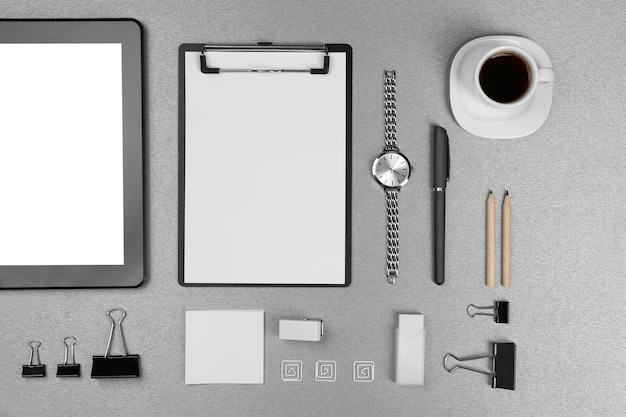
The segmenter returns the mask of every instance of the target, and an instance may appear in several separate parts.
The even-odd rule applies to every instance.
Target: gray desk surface
[[[10,18],[97,17],[133,17],[142,21],[146,28],[148,225],[149,279],[142,288],[125,290],[0,291],[0,416],[96,415],[171,416],[305,416],[328,415],[371,416],[459,415],[623,415],[626,408],[623,344],[626,339],[624,273],[626,269],[626,148],[623,144],[626,134],[626,50],[623,33],[626,3],[603,1],[422,1],[372,2],[170,1],[136,2],[117,0],[103,2],[26,0],[2,2],[0,16]],[[246,42],[265,40],[298,42],[315,41],[350,43],[354,49],[353,285],[345,289],[303,288],[181,288],[177,282],[177,47],[184,42]],[[503,141],[481,139],[464,132],[452,118],[447,97],[447,68],[457,47],[476,36],[503,33],[522,35],[537,41],[550,54],[557,76],[550,118],[538,132],[524,139]],[[184,309],[256,308],[266,310],[266,384],[259,386],[184,386]],[[401,145],[416,167],[411,183],[400,193],[401,271],[398,285],[390,287],[384,281],[385,196],[370,176],[371,161],[382,148],[383,134],[381,86],[383,69],[398,70],[398,130]],[[128,309],[125,325],[128,350],[142,355],[142,379],[110,381],[20,378],[20,366],[28,360],[27,340],[40,339],[42,359],[51,374],[62,359],[62,338],[70,334],[78,337],[77,358],[89,372],[91,355],[103,353],[109,328],[104,312],[115,305]],[[431,281],[430,125],[446,126],[451,137],[453,168],[448,197],[447,283],[437,288]],[[500,197],[507,188],[513,200],[513,287],[488,289],[484,285],[484,200],[490,187]],[[401,388],[393,382],[393,331],[397,312],[422,312],[426,318],[426,386]],[[486,377],[467,372],[447,374],[441,366],[444,353],[472,354],[487,351],[491,340],[513,340],[518,346],[517,391],[491,390]],[[327,335],[319,344],[286,343],[277,339],[277,319],[296,316],[325,318]],[[468,303],[489,303],[501,297],[512,302],[512,324],[498,326],[487,318],[470,320],[464,312]],[[369,385],[350,382],[353,360],[375,360],[377,381]],[[301,383],[282,383],[279,376],[281,359],[303,359],[306,373]],[[314,383],[313,364],[318,359],[335,359],[339,365],[337,383]]]

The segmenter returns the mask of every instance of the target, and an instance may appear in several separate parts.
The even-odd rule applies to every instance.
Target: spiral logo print
[[[354,361],[354,371],[353,378],[354,382],[374,382],[374,362],[370,361]]]
[[[321,360],[316,362],[315,371],[315,381],[336,382],[336,361]]]
[[[285,360],[281,362],[281,376],[283,381],[288,381],[297,382],[302,381],[302,361],[290,360]]]

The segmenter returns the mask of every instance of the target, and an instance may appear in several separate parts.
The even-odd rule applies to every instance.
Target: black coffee
[[[505,104],[514,102],[522,97],[526,92],[530,86],[531,80],[531,70],[526,60],[517,54],[510,52],[504,52],[495,55],[486,60],[483,64],[479,74],[479,82],[483,91],[488,97],[497,102]]]

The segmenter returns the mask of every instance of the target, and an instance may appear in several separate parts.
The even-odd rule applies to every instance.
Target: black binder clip
[[[129,355],[127,353],[122,326],[122,321],[127,314],[122,308],[114,308],[107,311],[107,316],[111,322],[111,327],[107,347],[103,356],[93,356],[93,363],[92,367],[91,378],[135,378],[139,377],[139,355]],[[118,331],[120,337],[123,355],[111,355],[109,354],[115,328],[115,322],[110,313],[114,311],[120,311],[122,314],[117,323]]]
[[[467,314],[472,318],[477,315],[489,316],[493,316],[496,323],[509,323],[509,301],[496,301],[495,306],[483,307],[478,307],[472,304],[469,305],[467,309]],[[488,313],[476,312],[473,310],[493,310],[493,313]]]
[[[65,347],[64,360],[64,364],[57,364],[57,377],[80,377],[80,364],[75,364],[74,347],[77,341],[73,336],[69,336],[65,338],[64,337],[63,342]],[[68,340],[72,340],[70,344],[68,344]]]
[[[30,347],[30,354],[29,361],[28,365],[22,365],[22,377],[46,377],[46,369],[44,364],[40,364],[39,352],[39,348],[41,345],[41,341],[31,341],[26,345]]]
[[[459,358],[449,353],[444,357],[444,369],[450,373],[460,368],[490,376],[492,388],[498,388],[502,389],[515,390],[515,367],[516,345],[513,343],[492,343],[492,354],[463,358]],[[460,365],[449,368],[447,362],[450,357],[459,362],[461,362],[488,358],[492,359],[492,369],[490,372]]]

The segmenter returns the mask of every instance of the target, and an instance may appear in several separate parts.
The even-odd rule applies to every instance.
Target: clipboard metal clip
[[[207,74],[218,74],[224,72],[239,72],[262,73],[299,73],[322,74],[328,74],[329,70],[329,60],[328,47],[323,44],[313,44],[291,45],[284,44],[280,45],[275,45],[270,42],[259,42],[258,44],[226,45],[221,44],[209,45],[205,45],[202,50],[200,57],[201,72]],[[324,54],[323,61],[323,66],[320,68],[284,69],[240,68],[230,68],[208,67],[206,52],[309,52],[317,52]]]

